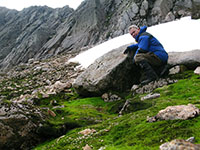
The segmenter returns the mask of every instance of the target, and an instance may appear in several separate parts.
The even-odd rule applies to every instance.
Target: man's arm
[[[129,46],[128,46],[124,52],[124,54],[126,54],[131,51],[136,51],[138,48],[138,44],[134,44]]]

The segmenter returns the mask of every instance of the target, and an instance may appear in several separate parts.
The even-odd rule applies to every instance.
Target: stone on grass
[[[200,150],[200,144],[194,144],[181,139],[177,139],[173,140],[170,142],[165,143],[160,146],[160,150]]]
[[[83,147],[83,150],[92,150],[92,149],[87,143],[86,146]]]
[[[196,74],[200,75],[200,66],[196,68],[194,72]]]
[[[79,134],[88,135],[93,133],[97,131],[94,129],[86,129],[84,130],[79,132]]]
[[[102,98],[105,102],[111,102],[121,100],[121,99],[118,95],[110,93],[105,93],[101,96]]]
[[[142,102],[144,100],[154,99],[160,97],[160,94],[158,93],[151,93],[141,98]]]
[[[189,104],[187,105],[170,106],[169,106],[163,110],[160,110],[158,114],[156,116],[149,118],[147,118],[148,123],[149,122],[152,122],[160,120],[175,120],[177,119],[186,120],[190,118],[193,118],[199,115],[200,112],[198,108],[191,104]]]

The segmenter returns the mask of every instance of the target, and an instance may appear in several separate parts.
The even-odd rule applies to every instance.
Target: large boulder
[[[139,73],[138,70],[134,64],[133,66],[132,58],[127,56],[123,54],[123,50],[126,49],[127,45],[126,45],[116,49],[115,49],[104,55],[98,59],[92,64],[79,76],[78,77],[73,84],[73,86],[79,94],[84,96],[93,95],[100,95],[110,90],[121,91],[125,91],[126,89],[130,89],[133,84],[138,82],[138,77]]]
[[[14,150],[21,149],[30,149],[37,144],[43,140],[39,134],[38,129],[42,126],[45,116],[40,109],[36,108],[32,106],[31,105],[8,102],[1,102],[0,105],[0,149],[10,149]]]
[[[170,66],[183,65],[187,67],[189,69],[196,69],[196,67],[200,65],[200,50],[191,50],[193,51],[181,52],[170,52],[169,54],[169,58],[168,63]]]
[[[131,88],[132,85],[138,83],[140,74],[139,73],[139,68],[136,67],[138,66],[133,65],[132,58],[133,54],[127,56],[123,54],[123,50],[128,46],[126,45],[123,46],[117,49],[115,49],[99,58],[82,73],[75,81],[73,85],[73,86],[77,92],[81,95],[85,96],[94,95],[100,95],[110,90],[119,91],[124,91]],[[169,57],[168,64],[172,67],[178,65],[183,65],[187,67],[189,69],[194,69],[198,66],[200,65],[200,50],[192,50],[194,51],[182,52],[171,52],[169,53]]]

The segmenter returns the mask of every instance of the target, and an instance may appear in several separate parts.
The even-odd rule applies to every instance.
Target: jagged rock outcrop
[[[0,133],[0,149],[30,149],[36,144],[42,141],[42,138],[38,130],[43,124],[45,116],[43,112],[38,108],[25,104],[20,104],[9,102],[6,103],[0,102],[0,108],[1,106],[0,113],[0,128],[1,132]]]
[[[0,31],[2,31],[5,24],[13,18],[15,17],[15,15],[19,12],[16,10],[11,10],[4,7],[0,7]]]
[[[9,47],[11,43],[13,43],[14,42],[16,37],[12,34],[11,34],[14,28],[15,28],[14,26],[9,28],[8,27],[7,25],[9,21],[13,19],[18,13],[19,12],[15,10],[11,10],[4,7],[0,7],[0,42],[1,40],[0,45],[0,63],[1,61],[1,60],[5,58],[9,53],[11,51]],[[5,28],[7,28],[7,31],[4,31]],[[10,30],[12,31],[9,31]]]
[[[139,74],[138,70],[135,65],[132,64],[132,59],[123,54],[123,50],[124,50],[126,46],[122,46],[121,48],[115,49],[99,58],[92,64],[79,76],[78,77],[73,84],[73,86],[79,94],[84,96],[93,95],[101,95],[106,92],[110,90],[120,91],[124,91],[132,86],[132,84],[137,82],[138,80]]]
[[[9,11],[1,17],[9,16],[8,17],[7,22],[4,18],[4,23],[0,27],[0,42],[1,40],[0,47],[0,66],[4,68],[9,68],[14,65],[18,64],[21,62],[27,62],[29,58],[33,58],[43,45],[55,34],[57,29],[64,20],[69,17],[74,10],[67,6],[60,9],[53,9],[46,6],[42,7],[36,6],[32,6],[34,7],[26,8],[19,12],[15,11],[11,11],[12,15],[8,16],[9,13]]]
[[[0,25],[0,36],[1,43],[0,44],[0,68],[7,69],[22,62],[26,62],[31,58],[44,59],[62,53],[69,51],[78,51],[83,47],[100,43],[111,38],[121,35],[127,32],[127,27],[132,24],[143,25],[147,25],[149,26],[163,22],[171,21],[180,17],[187,16],[191,14],[192,3],[191,0],[186,1],[178,0],[161,0],[149,1],[145,0],[141,1],[137,0],[129,0],[125,1],[119,0],[85,0],[75,11],[67,7],[55,10],[47,7],[30,7],[19,12],[12,10],[5,10],[1,13],[2,9],[0,12],[0,18],[5,18]]]
[[[127,28],[132,24],[143,25],[147,25],[149,26],[163,22],[171,21],[175,19],[183,16],[190,15],[191,7],[191,1],[186,2],[178,1],[172,1],[157,0],[154,2],[148,2],[147,0],[141,1],[137,1],[107,0],[108,1],[98,0],[87,0],[75,11],[73,19],[66,21],[64,27],[42,48],[41,53],[39,53],[38,57],[44,57],[53,55],[64,51],[69,50],[77,49],[81,47],[99,43],[106,40],[123,34],[127,32]],[[171,14],[171,18],[169,20],[169,14]]]
[[[61,53],[67,50],[76,50],[84,46],[90,45],[98,42],[99,40],[99,36],[103,26],[103,21],[105,18],[105,12],[102,10],[104,9],[100,1],[98,0],[86,0],[73,14],[73,16],[67,20],[61,25],[62,27],[52,39],[42,47],[41,51],[37,54],[36,58],[44,58],[55,55],[56,54]]]

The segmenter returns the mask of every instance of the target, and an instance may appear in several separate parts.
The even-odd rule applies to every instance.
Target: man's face
[[[136,37],[138,34],[140,30],[141,29],[131,28],[129,31],[129,32],[133,38],[137,38]]]

